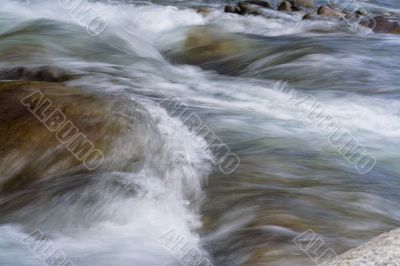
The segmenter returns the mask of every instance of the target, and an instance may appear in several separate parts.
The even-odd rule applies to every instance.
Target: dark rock
[[[246,11],[245,7],[244,6],[244,5],[241,6],[239,5],[235,7],[234,12],[235,13],[241,15],[245,15]]]
[[[16,67],[0,70],[0,80],[27,80],[36,81],[57,82],[61,82],[69,80],[73,78],[73,75],[65,70],[57,67],[45,66],[40,67]]]
[[[249,14],[250,15],[262,15],[262,12],[258,6],[250,4],[242,3],[244,2],[239,2],[238,5],[238,7],[241,11],[241,15]]]
[[[359,16],[366,15],[366,12],[363,10],[358,10],[354,13],[357,15],[361,15]]]
[[[224,9],[224,12],[229,13],[235,13],[235,9],[231,6],[230,5],[226,5]]]
[[[309,20],[313,19],[313,16],[312,15],[308,13],[309,14],[304,15],[302,19],[303,20]]]
[[[241,2],[245,4],[250,4],[259,6],[265,8],[271,8],[271,6],[267,1],[257,0],[249,0]]]
[[[398,22],[396,21],[391,20],[386,17],[382,16],[379,16],[367,21],[363,23],[362,24],[367,27],[371,28],[375,33],[383,33],[400,34],[400,26]]]
[[[281,11],[285,11],[287,12],[292,11],[292,3],[291,3],[288,1],[284,1],[278,6],[278,10]]]
[[[294,5],[294,4],[289,1],[284,1],[278,6],[278,10],[281,11],[287,12],[294,11],[299,11],[299,8]]]

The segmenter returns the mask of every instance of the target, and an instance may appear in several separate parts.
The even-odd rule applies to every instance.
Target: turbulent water
[[[383,232],[400,226],[400,48],[400,35],[380,34],[359,35],[352,32],[336,21],[301,21],[304,13],[276,14],[270,18],[223,13],[223,1],[143,1],[139,4],[127,1],[96,1],[87,3],[107,24],[99,36],[88,33],[83,25],[56,0],[18,1],[2,0],[0,13],[0,68],[50,66],[65,69],[78,77],[63,84],[93,91],[117,94],[140,103],[149,113],[159,136],[153,143],[160,143],[165,148],[160,151],[149,149],[147,156],[157,157],[157,165],[146,165],[137,172],[114,172],[84,176],[85,185],[70,184],[66,181],[41,187],[35,199],[24,207],[16,206],[12,213],[0,219],[0,265],[42,265],[42,261],[21,241],[38,229],[75,265],[101,265],[168,266],[186,264],[161,237],[171,232],[185,243],[215,265],[313,265],[312,261],[293,243],[293,238],[311,228],[329,247],[339,254]],[[307,95],[317,102],[377,160],[372,171],[362,175],[342,156],[315,124],[296,104]],[[191,127],[179,116],[160,103],[173,96],[200,118],[240,159],[240,167],[232,173],[224,175],[213,161],[215,146],[207,144],[208,136],[191,134]],[[206,54],[201,55],[197,63],[185,49],[185,38],[197,31],[211,33],[235,44],[238,48],[231,59],[209,61]],[[390,0],[374,1],[370,0],[357,3],[371,11],[400,13],[400,2]],[[208,7],[211,12],[205,16],[193,8]],[[144,137],[139,135],[131,138],[134,143]]]

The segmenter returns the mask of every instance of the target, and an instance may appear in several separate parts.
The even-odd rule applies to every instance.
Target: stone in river
[[[320,8],[319,6],[318,13],[319,15],[328,17],[332,17],[336,18],[341,19],[345,18],[345,14],[328,6],[321,6]]]
[[[141,105],[131,100],[118,96],[84,91],[78,88],[68,87],[56,83],[23,81],[14,81],[10,82],[0,82],[0,150],[0,193],[10,193],[27,188],[36,182],[48,180],[55,176],[67,176],[71,173],[106,172],[111,171],[135,171],[144,160],[143,154],[149,142],[148,137],[155,136],[150,117]]]
[[[382,16],[378,16],[362,24],[370,28],[376,33],[383,33],[400,34],[400,27],[399,23],[395,20],[394,21],[386,17]]]

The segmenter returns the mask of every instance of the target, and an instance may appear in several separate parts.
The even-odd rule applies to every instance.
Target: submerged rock
[[[205,27],[196,27],[189,31],[183,45],[184,47],[183,51],[179,55],[179,61],[183,63],[204,66],[211,63],[232,58],[248,50],[250,47],[249,43],[245,41],[245,39],[224,33],[216,29]]]
[[[144,159],[144,151],[149,142],[145,138],[152,136],[151,120],[146,111],[138,103],[116,96],[102,95],[86,92],[76,88],[62,86],[54,83],[22,81],[0,83],[0,150],[0,193],[7,193],[26,188],[37,181],[73,173],[78,173],[110,171],[135,171]]]
[[[201,7],[196,9],[196,13],[198,13],[204,16],[206,16],[210,14],[211,12],[212,11],[208,8],[204,7]]]
[[[400,26],[398,22],[397,21],[393,21],[386,17],[382,16],[378,16],[362,24],[370,28],[376,33],[383,33],[400,34]]]

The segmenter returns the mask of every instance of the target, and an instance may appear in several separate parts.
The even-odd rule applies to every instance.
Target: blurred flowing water
[[[155,126],[162,136],[160,140],[169,152],[160,155],[158,171],[122,172],[82,177],[84,186],[62,182],[42,187],[30,204],[0,218],[0,265],[41,265],[40,261],[19,241],[38,228],[76,265],[181,265],[180,260],[161,244],[158,237],[174,229],[189,243],[217,265],[313,265],[291,240],[299,234],[312,228],[337,254],[358,245],[383,232],[400,226],[400,48],[400,35],[376,34],[361,36],[348,31],[340,23],[332,21],[301,21],[302,13],[271,18],[256,16],[238,16],[222,12],[224,3],[220,1],[155,1],[151,4],[133,4],[128,1],[92,1],[88,4],[107,22],[107,28],[98,36],[92,36],[56,1],[19,1],[3,0],[0,12],[0,68],[50,66],[64,68],[79,77],[64,84],[94,91],[115,93],[139,102],[147,109]],[[300,98],[312,96],[377,159],[375,169],[362,176],[343,158],[285,92],[287,88],[292,88]],[[225,175],[211,162],[213,147],[204,145],[208,137],[191,135],[180,117],[175,117],[158,103],[171,96],[177,97],[208,126],[241,160],[240,167],[233,174]],[[201,50],[188,51],[184,40],[193,33],[210,32],[236,49],[220,61]],[[367,10],[400,13],[400,3],[391,0],[375,1],[358,1]],[[192,8],[209,7],[210,13],[205,17]],[[142,136],[132,136],[133,143]]]

